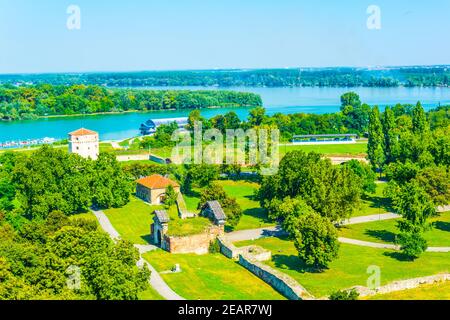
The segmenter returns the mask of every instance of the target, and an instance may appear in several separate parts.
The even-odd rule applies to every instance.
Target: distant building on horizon
[[[77,154],[84,158],[88,159],[97,160],[99,153],[99,135],[97,132],[84,128],[82,128],[72,132],[68,134],[69,146],[69,153]]]

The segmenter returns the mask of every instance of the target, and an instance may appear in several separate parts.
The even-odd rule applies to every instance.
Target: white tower
[[[99,153],[99,135],[97,132],[93,131],[83,128],[82,128],[70,133],[69,134],[69,153],[74,153],[79,155],[84,158],[89,158],[93,160],[97,160]]]

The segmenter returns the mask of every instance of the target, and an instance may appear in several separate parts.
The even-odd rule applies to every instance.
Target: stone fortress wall
[[[207,254],[211,243],[224,234],[224,227],[215,225],[210,227],[203,233],[194,235],[178,237],[176,236],[170,236],[166,235],[164,238],[165,245],[169,252],[177,254],[178,253],[184,253]]]

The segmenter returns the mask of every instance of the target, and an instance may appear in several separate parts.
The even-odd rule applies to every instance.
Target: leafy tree
[[[374,169],[381,169],[385,161],[383,145],[383,134],[378,107],[374,107],[370,113],[369,122],[369,130],[368,153],[368,158],[371,162]]]
[[[351,169],[345,166],[333,166],[328,159],[321,159],[321,155],[314,152],[307,154],[302,151],[294,151],[286,154],[286,156],[281,160],[277,174],[264,177],[258,195],[260,202],[263,207],[268,208],[273,199],[282,200],[287,197],[293,198],[301,197],[305,202],[309,206],[322,216],[327,217],[332,221],[348,218],[359,205],[362,190],[360,180]]]
[[[409,232],[411,230],[410,226],[416,227],[424,231],[427,227],[427,219],[435,215],[436,211],[435,207],[429,196],[423,188],[415,181],[411,181],[401,186],[399,192],[395,195],[393,195],[393,206],[397,213],[401,214],[403,218],[411,224],[406,225],[404,224],[400,224],[401,231]]]
[[[0,299],[41,300],[89,300],[93,299],[110,300],[137,300],[139,292],[148,288],[149,269],[143,268],[137,268],[136,263],[139,257],[138,252],[130,242],[119,241],[116,245],[104,232],[98,231],[95,222],[93,229],[91,223],[82,217],[75,220],[69,219],[62,213],[54,212],[49,214],[47,219],[39,221],[34,219],[26,224],[27,229],[19,232],[13,237],[1,237],[0,248]],[[79,269],[81,278],[80,287],[70,291],[67,285],[67,277],[74,268]]]
[[[350,290],[343,290],[337,291],[331,294],[329,298],[329,300],[333,300],[337,301],[342,300],[358,300],[359,296],[359,293],[354,289]]]
[[[262,107],[258,107],[251,110],[250,110],[248,119],[249,123],[250,126],[253,127],[262,125],[266,118],[265,111],[266,110]]]
[[[358,94],[354,92],[350,92],[343,94],[341,97],[341,112],[345,107],[350,106],[353,108],[359,108],[357,107],[361,106],[361,102],[360,98]]]
[[[277,199],[273,199],[268,206],[269,218],[280,221],[284,230],[291,234],[295,233],[295,232],[299,227],[298,223],[301,220],[297,219],[303,215],[315,213],[313,209],[308,205],[306,203],[302,198],[298,197],[294,198],[287,197],[281,200]]]
[[[198,208],[202,208],[208,201],[213,201],[215,200],[219,202],[223,209],[227,218],[226,223],[227,226],[234,227],[238,224],[242,215],[242,210],[235,198],[229,197],[225,191],[222,186],[216,183],[212,183],[209,187],[204,189],[201,194],[201,197]]]
[[[164,199],[164,204],[168,207],[170,207],[176,204],[177,198],[177,194],[174,189],[173,186],[169,185],[166,190],[166,193]]]
[[[397,130],[394,112],[392,110],[390,107],[386,107],[386,108],[383,114],[383,119],[382,124],[384,139],[384,156],[387,163],[393,162],[396,158],[398,154],[398,136],[396,132]]]
[[[204,187],[210,185],[212,181],[217,180],[219,174],[219,170],[218,166],[214,165],[204,164],[199,165],[195,164],[187,166],[186,180],[191,184],[197,185],[199,187]]]
[[[119,163],[116,159],[114,155],[105,153],[99,155],[99,158],[94,163],[94,176],[92,184],[93,203],[98,206],[104,208],[119,207],[123,206],[129,202],[132,189],[132,184],[128,180]]]
[[[320,270],[327,268],[328,264],[338,256],[339,245],[337,232],[333,224],[326,218],[314,213],[308,213],[298,217],[298,229],[291,235],[294,239],[294,243],[300,259],[308,266]]]
[[[441,205],[446,205],[450,203],[450,172],[447,167],[441,166],[434,166],[425,168],[419,171],[415,179],[436,206]]]
[[[420,102],[418,102],[416,106],[413,108],[412,113],[412,125],[413,133],[418,134],[424,134],[428,131],[429,125],[427,121],[425,112]]]
[[[398,237],[398,242],[401,246],[401,250],[405,256],[413,260],[418,258],[422,253],[426,251],[427,247],[427,241],[425,240],[420,232],[401,232]]]
[[[376,190],[376,182],[375,184],[376,175],[370,166],[360,161],[354,159],[344,164],[348,167],[348,168],[354,172],[360,179],[362,185],[362,189],[366,192],[370,193],[374,193]]]
[[[241,122],[241,121],[235,112],[231,111],[224,115],[225,125],[226,123],[226,129],[235,129],[233,130],[240,128]]]
[[[68,154],[60,150],[54,149],[48,146],[44,146],[22,161],[17,163],[12,174],[11,178],[17,192],[17,197],[20,202],[22,208],[27,215],[36,218],[45,218],[50,211],[59,210],[66,214],[87,211],[91,203],[92,192],[90,188],[92,176],[92,167],[90,162],[74,154]]]

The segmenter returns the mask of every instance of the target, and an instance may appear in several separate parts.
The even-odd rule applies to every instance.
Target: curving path
[[[253,240],[265,237],[285,235],[287,233],[282,230],[281,226],[275,226],[271,227],[267,227],[256,229],[243,230],[231,232],[226,234],[225,237],[228,241],[233,242],[249,240]],[[390,213],[380,214],[367,216],[355,217],[339,223],[339,225],[348,225],[364,223],[383,220],[396,219],[400,217],[398,214]]]
[[[185,300],[170,288],[165,282],[160,275],[156,270],[149,262],[142,258],[142,254],[156,249],[156,247],[152,245],[142,245],[136,244],[134,245],[139,251],[140,255],[140,259],[136,265],[140,267],[145,264],[149,268],[151,272],[151,276],[149,280],[150,285],[166,300]],[[112,240],[116,241],[120,239],[120,235],[115,229],[108,218],[103,211],[99,210],[91,210],[96,217],[102,229],[107,233],[108,233]]]
[[[372,222],[385,220],[396,219],[400,218],[401,216],[397,214],[393,213],[386,213],[382,214],[379,214],[366,216],[354,217],[339,223],[340,226],[358,224]]]
[[[340,237],[340,238],[337,239],[342,243],[350,244],[355,245],[367,247],[395,250],[400,250],[400,246],[391,244],[387,244],[371,242],[363,241],[359,240]],[[450,247],[428,247],[426,251],[429,252],[437,252],[446,253],[450,252]]]

